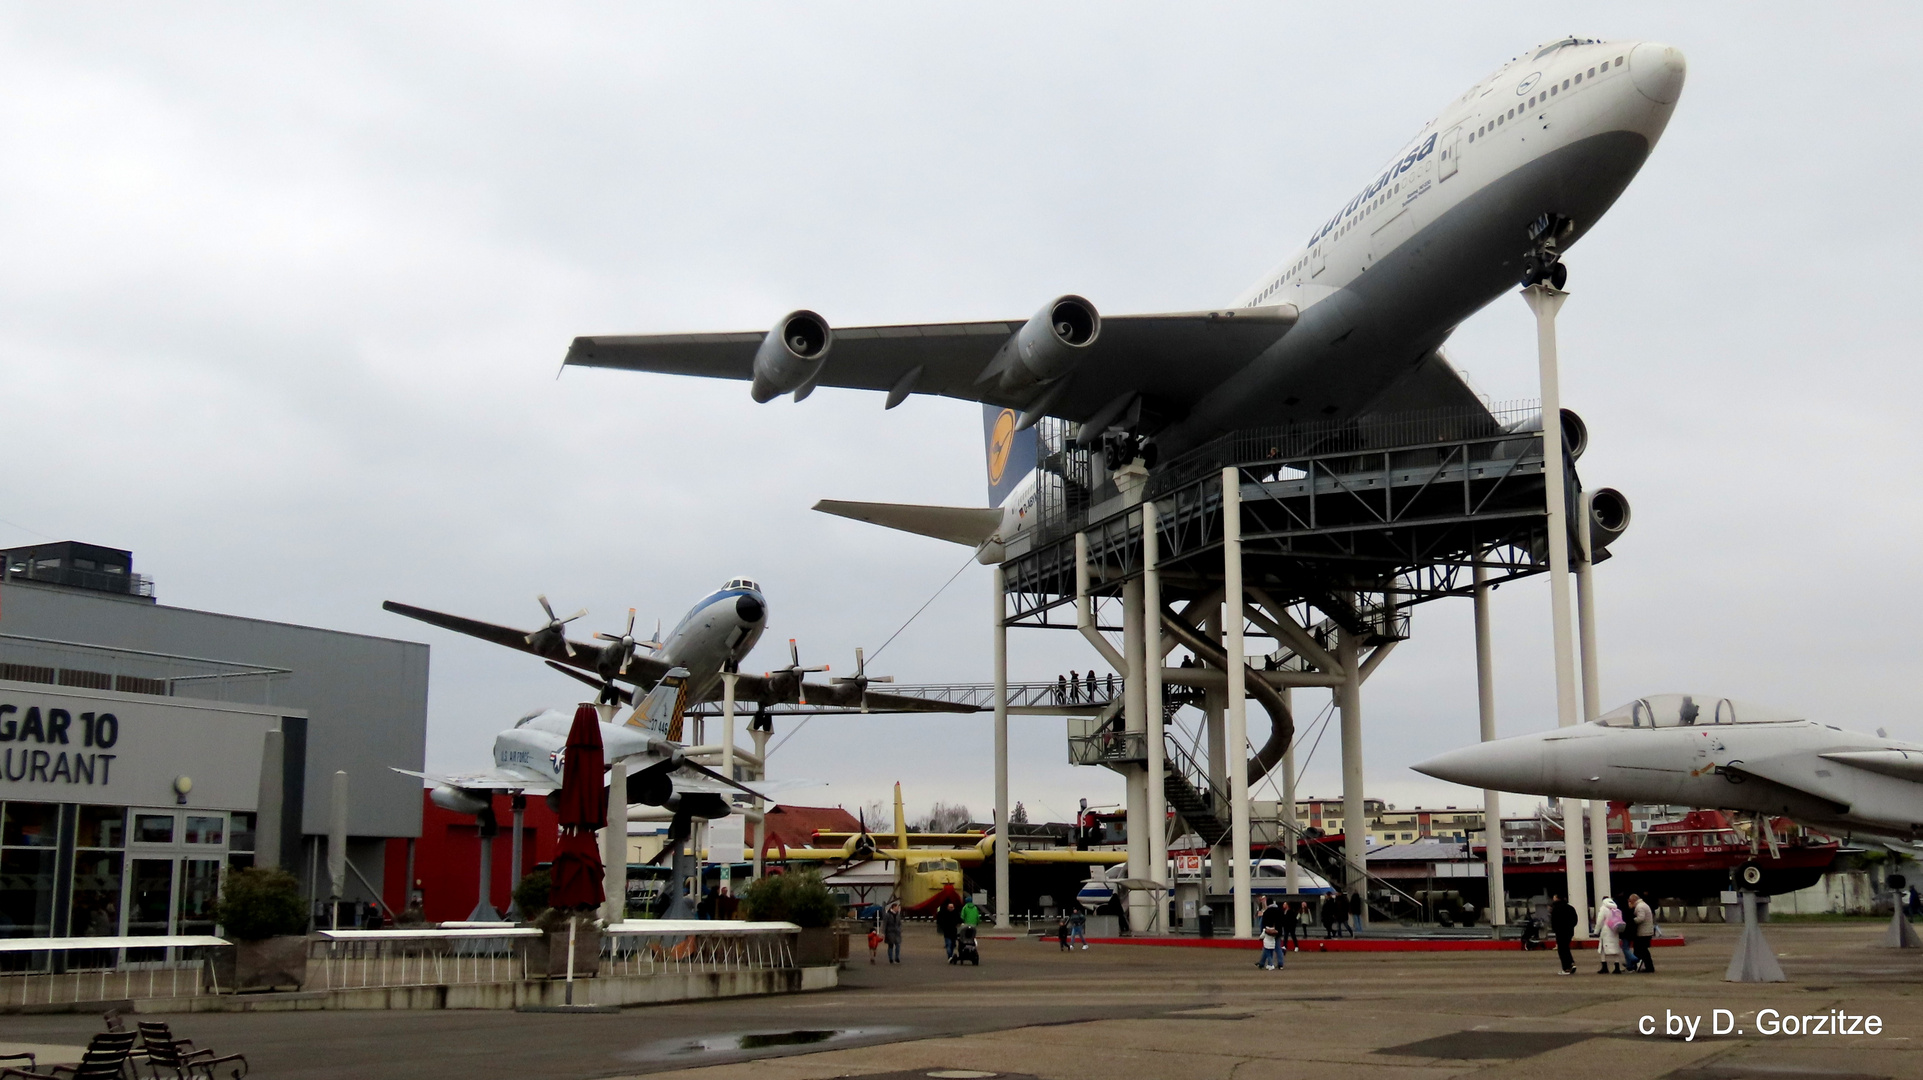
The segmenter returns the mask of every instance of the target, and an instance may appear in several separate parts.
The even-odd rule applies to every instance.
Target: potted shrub
[[[565,977],[567,970],[567,958],[570,929],[568,913],[555,910],[549,903],[551,877],[548,869],[537,869],[524,876],[516,885],[513,893],[516,907],[524,923],[544,930],[544,937],[528,942],[527,969],[531,976]],[[575,946],[575,975],[579,978],[598,974],[600,943],[599,923],[583,917],[573,927]]]
[[[279,868],[244,868],[227,873],[217,908],[217,921],[234,946],[217,950],[216,971],[224,991],[299,989],[305,980],[308,945],[306,934],[307,912],[296,877]]]
[[[843,934],[836,928],[839,906],[817,872],[766,875],[749,885],[742,895],[742,908],[748,919],[756,921],[788,921],[802,928],[796,942],[795,959],[798,966],[823,966],[835,964],[844,955]]]

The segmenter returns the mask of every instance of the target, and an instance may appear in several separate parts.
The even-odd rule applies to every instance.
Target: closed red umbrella
[[[560,830],[558,851],[551,870],[550,904],[557,909],[572,911],[597,907],[605,900],[603,865],[594,832],[607,825],[607,794],[602,778],[606,766],[597,710],[590,704],[582,703],[576,710],[565,749],[557,808]]]

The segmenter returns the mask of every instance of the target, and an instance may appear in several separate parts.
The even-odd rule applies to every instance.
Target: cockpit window
[[[724,589],[735,589],[740,588],[759,592],[759,586],[754,580],[745,578],[735,578],[729,580],[724,587]]]
[[[1605,726],[1639,728],[1663,728],[1794,721],[1802,717],[1781,710],[1728,699],[1701,699],[1685,694],[1664,694],[1639,699],[1603,715],[1596,722]]]
[[[1539,60],[1563,48],[1582,45],[1599,43],[1599,39],[1583,39],[1571,37],[1548,45],[1540,49],[1531,60]]]
[[[518,728],[543,715],[546,710],[535,710],[525,715],[515,722],[514,727]]]

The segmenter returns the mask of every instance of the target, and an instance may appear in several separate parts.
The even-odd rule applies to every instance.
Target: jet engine
[[[1572,460],[1580,459],[1587,446],[1588,436],[1586,424],[1574,410],[1561,409],[1561,419],[1563,440]]]
[[[1066,373],[1087,351],[1099,335],[1101,323],[1099,313],[1085,298],[1066,294],[1052,301],[1033,316],[1003,345],[997,362],[1000,389],[1010,392],[1053,380]]]
[[[472,815],[478,815],[491,809],[491,799],[484,793],[442,784],[433,788],[430,793],[430,798],[436,805],[453,812]]]
[[[1617,490],[1604,487],[1588,493],[1588,522],[1591,551],[1599,554],[1625,532],[1631,520],[1630,506],[1626,498]]]
[[[719,794],[711,792],[677,792],[669,797],[663,807],[677,814],[706,819],[716,819],[728,816],[731,812],[727,799]]]
[[[784,317],[769,331],[757,351],[753,364],[752,396],[757,403],[764,403],[785,392],[811,389],[833,342],[832,332],[824,320],[812,311],[798,310]]]

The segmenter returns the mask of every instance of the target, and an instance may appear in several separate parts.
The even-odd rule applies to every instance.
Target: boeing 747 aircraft
[[[765,332],[578,337],[565,364],[746,380],[759,403],[790,392],[798,402],[822,386],[882,391],[891,409],[913,394],[934,394],[984,403],[992,424],[1011,438],[1047,415],[1080,424],[1084,446],[1099,440],[1118,462],[1178,454],[1235,428],[1303,421],[1340,420],[1415,408],[1482,407],[1439,351],[1457,325],[1519,282],[1564,282],[1561,254],[1594,227],[1646,161],[1678,102],[1687,68],[1680,50],[1658,43],[1568,38],[1528,50],[1452,99],[1368,178],[1338,211],[1318,221],[1305,241],[1230,303],[1216,310],[1105,316],[1080,295],[1057,296],[1027,319],[834,329],[808,309],[790,313]],[[944,526],[972,536],[986,517]]]

